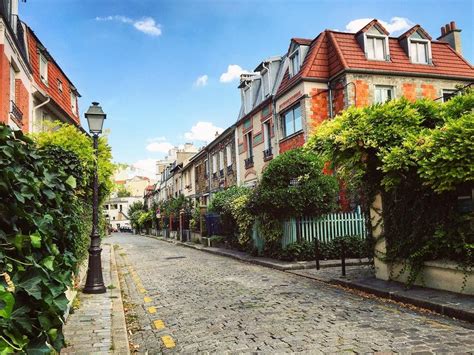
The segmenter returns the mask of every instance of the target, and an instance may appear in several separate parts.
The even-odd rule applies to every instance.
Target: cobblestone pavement
[[[247,352],[278,353],[287,352],[391,352],[471,352],[474,348],[474,325],[427,313],[421,313],[375,299],[368,299],[342,289],[291,274],[245,263],[152,239],[128,234],[116,234],[110,239],[111,243],[120,245],[116,255],[129,301],[137,305],[134,309],[136,325],[129,340],[138,346],[138,353],[179,352],[232,352],[236,353]]]

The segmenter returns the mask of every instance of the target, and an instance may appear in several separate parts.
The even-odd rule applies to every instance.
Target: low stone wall
[[[430,261],[425,263],[423,268],[415,282],[416,285],[470,295],[474,295],[474,270],[464,272],[461,267],[451,261]],[[392,280],[406,283],[409,276],[409,270],[403,270],[403,264],[399,263],[387,264],[378,259],[375,265],[376,269],[376,277],[385,280]]]

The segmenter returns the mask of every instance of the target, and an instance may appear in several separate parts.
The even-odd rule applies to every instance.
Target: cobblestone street
[[[108,242],[118,245],[115,252],[129,311],[128,320],[135,324],[129,339],[139,353],[178,352],[251,352],[260,351],[264,353],[309,351],[334,353],[343,351],[352,352],[395,351],[400,352],[471,352],[474,348],[474,327],[470,324],[433,314],[419,312],[374,299],[364,298],[354,293],[295,275],[249,264],[148,238],[129,234],[115,234]]]

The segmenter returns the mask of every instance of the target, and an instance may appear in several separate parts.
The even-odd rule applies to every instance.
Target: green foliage
[[[232,186],[232,187],[214,194],[209,206],[209,211],[220,214],[221,220],[221,224],[230,244],[236,246],[244,248],[249,246],[253,224],[255,219],[249,208],[252,190],[243,186]]]
[[[424,261],[442,258],[456,259],[465,269],[474,267],[471,246],[474,242],[474,234],[470,225],[472,217],[461,217],[456,208],[456,189],[472,186],[474,179],[474,91],[469,90],[445,103],[422,100],[413,103],[403,99],[364,108],[349,108],[333,120],[324,122],[310,139],[307,147],[326,157],[332,164],[337,174],[355,190],[368,199],[365,203],[370,204],[374,197],[381,192],[383,204],[384,237],[387,241],[387,260],[406,260],[410,269],[410,282],[414,280]]]
[[[342,250],[342,242],[344,242],[346,258],[363,258],[371,256],[371,245],[368,240],[357,236],[346,236],[336,238],[326,243],[319,243],[319,260],[336,260],[341,258]],[[286,261],[308,261],[315,260],[316,255],[314,242],[301,241],[299,242],[293,243],[284,248],[281,248],[281,243],[275,242],[266,243],[262,255]]]
[[[121,198],[125,197],[129,197],[131,196],[131,192],[124,187],[123,185],[119,185],[117,189],[117,197]]]
[[[82,187],[86,188],[91,185],[96,159],[93,148],[92,139],[86,134],[80,131],[74,126],[57,121],[52,123],[50,129],[47,131],[33,134],[32,137],[39,147],[59,147],[67,151],[74,153],[81,163],[82,171],[84,176],[81,181]],[[103,201],[113,189],[113,183],[111,178],[116,168],[112,162],[111,149],[107,142],[107,138],[103,136],[99,138],[97,166],[98,168],[99,194],[100,201]]]
[[[136,201],[130,205],[127,212],[127,216],[128,216],[131,222],[131,226],[136,229],[140,228],[139,222],[138,222],[144,207],[142,201]]]
[[[59,147],[38,149],[32,140],[25,136],[19,131],[13,131],[4,125],[0,125],[0,246],[0,318],[0,348],[2,353],[21,352],[29,353],[59,351],[65,342],[62,333],[63,317],[68,301],[64,294],[68,286],[72,286],[72,275],[83,252],[81,239],[85,236],[85,225],[81,222],[86,208],[78,191],[84,185],[81,179],[83,172],[82,167],[76,164],[81,160],[69,151],[61,151]]]
[[[308,215],[316,217],[334,210],[338,188],[337,180],[332,176],[323,173],[324,161],[315,153],[301,149],[295,149],[284,153],[273,159],[265,170],[256,191],[254,199],[254,212],[264,211],[276,219],[283,219]]]

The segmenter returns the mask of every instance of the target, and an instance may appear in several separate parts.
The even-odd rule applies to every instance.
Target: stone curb
[[[184,243],[173,239],[166,239],[159,237],[152,236],[148,235],[143,235],[150,238],[163,241],[177,245],[190,248],[197,250],[202,251],[213,254],[231,258],[241,261],[250,263],[274,269],[281,271],[296,270],[308,269],[312,269],[316,267],[314,263],[308,264],[303,264],[281,265],[274,263],[270,261],[262,260],[255,258],[251,256],[242,256],[233,254],[218,250],[213,249],[209,249],[205,247]],[[329,262],[321,261],[320,267],[322,268],[339,267],[341,264],[338,262]],[[346,266],[368,265],[368,262],[354,261],[346,260]]]
[[[322,279],[308,275],[304,275],[297,273],[292,273],[291,270],[299,270],[296,268],[286,268],[282,266],[251,258],[247,258],[215,250],[210,250],[204,247],[195,246],[174,240],[170,240],[158,237],[146,235],[147,237],[198,250],[213,254],[232,258],[237,260],[275,269],[287,272],[303,277],[328,284],[334,285],[338,285],[372,294],[382,298],[388,299],[399,302],[409,304],[435,312],[446,316],[455,318],[469,322],[474,323],[474,311],[470,312],[447,305],[436,303],[426,300],[413,297],[409,297],[392,291],[388,291],[377,288],[359,284],[351,281],[338,279]],[[322,268],[327,267],[340,266],[340,264],[330,263],[320,267]],[[346,266],[363,265],[368,263],[346,263]],[[305,269],[303,267],[299,269]]]
[[[117,263],[115,257],[114,247],[111,243],[110,250],[111,248],[111,282],[115,287],[110,292],[112,299],[112,335],[113,353],[122,354],[130,354],[124,310],[123,306],[120,283],[118,273]]]

